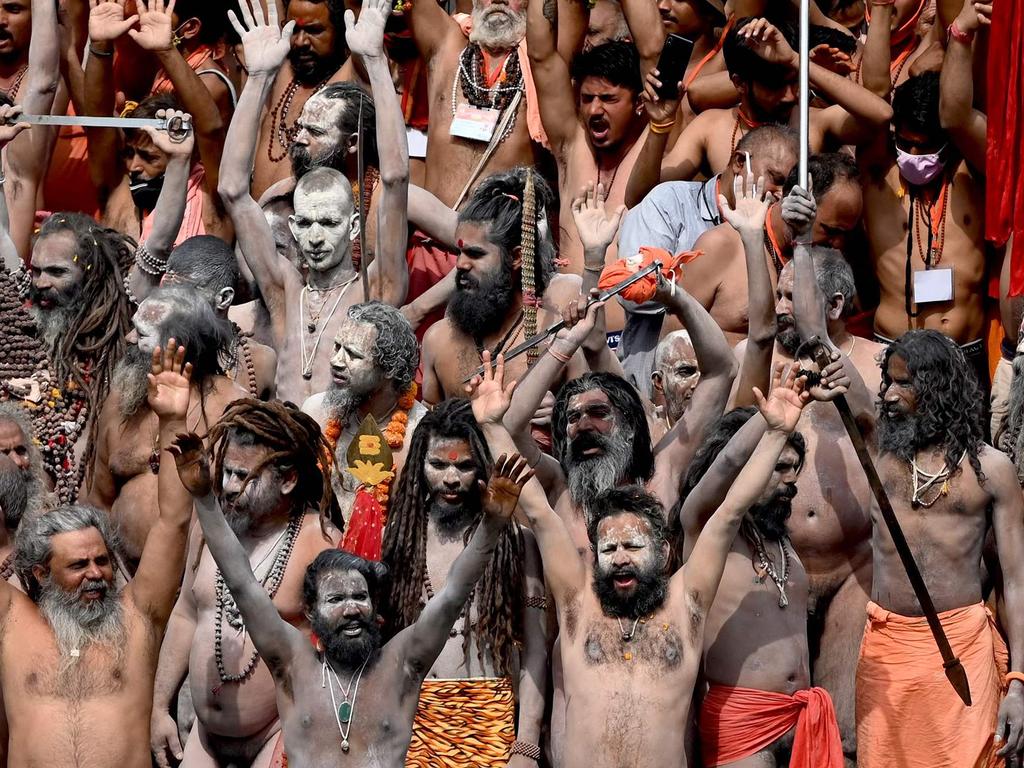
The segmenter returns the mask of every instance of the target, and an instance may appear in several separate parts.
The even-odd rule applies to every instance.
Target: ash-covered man
[[[251,626],[238,611],[239,601],[197,531],[190,541],[188,567],[161,652],[153,694],[152,749],[158,765],[169,765],[168,752],[187,766],[233,764],[263,768],[270,765],[279,746],[280,721],[274,695],[274,677],[249,635]],[[255,588],[260,589],[276,614],[306,636],[309,627],[302,600],[304,575],[307,567],[321,551],[335,547],[340,537],[328,520],[332,504],[328,449],[317,424],[290,404],[245,399],[234,402],[211,431],[208,440],[213,456],[214,486],[218,501],[241,544],[240,554]],[[173,698],[187,672],[196,719],[183,751],[178,740],[178,727],[169,711]]]
[[[179,465],[183,481],[192,491],[205,538],[234,596],[246,626],[278,682],[276,690],[289,764],[307,766],[377,765],[390,768],[404,766],[421,684],[449,639],[451,628],[494,552],[499,537],[510,522],[522,486],[532,474],[518,455],[500,457],[487,483],[480,479],[484,515],[470,542],[453,563],[445,586],[427,603],[417,621],[382,646],[379,613],[387,568],[345,552],[325,551],[304,571],[303,608],[316,636],[316,644],[282,618],[254,576],[246,554],[211,491],[210,472],[198,437],[190,434],[178,442],[182,450]]]
[[[657,346],[654,357],[655,370],[651,374],[651,400],[660,410],[659,414],[668,429],[672,428],[681,418],[692,399],[693,393],[700,377],[699,365],[690,335],[686,330],[678,330],[667,335]]]
[[[16,569],[28,592],[27,596],[0,581],[0,651],[2,688],[9,730],[9,765],[98,765],[146,768],[151,764],[146,749],[156,659],[184,567],[186,543],[192,512],[191,499],[179,481],[173,461],[166,460],[160,471],[159,513],[133,579],[122,591],[115,587],[113,564],[115,544],[106,514],[86,506],[66,506],[23,520],[17,541]],[[174,435],[183,430],[191,394],[184,348],[176,352],[153,350],[147,400],[160,421],[159,448],[166,451]]]
[[[249,173],[256,148],[256,119],[276,74],[288,53],[292,22],[279,31],[275,5],[271,3],[266,17],[258,3],[245,0],[244,25],[231,13],[232,22],[242,39],[249,75],[228,133],[219,190],[236,228],[239,246],[271,315],[274,345],[278,353],[277,394],[283,399],[297,403],[327,389],[330,379],[331,340],[335,337],[350,305],[374,297],[394,306],[403,304],[409,277],[405,259],[407,232],[408,150],[402,113],[383,51],[383,33],[390,5],[382,0],[365,3],[357,25],[352,17],[345,33],[350,48],[366,65],[376,106],[377,146],[382,149],[376,256],[372,264],[358,264],[353,256],[353,242],[359,234],[352,224],[357,218],[351,185],[337,170],[321,167],[303,175],[296,187],[290,225],[308,269],[306,277],[277,250],[269,223],[250,192]],[[360,266],[367,271],[370,296],[364,296],[365,284],[359,284]]]
[[[440,656],[433,664],[421,689],[419,708],[406,765],[427,768],[450,765],[532,767],[539,752],[547,677],[545,594],[540,557],[531,531],[514,523],[504,529],[468,607],[460,615]],[[486,478],[493,460],[467,400],[445,400],[424,416],[411,439],[408,467],[397,484],[385,534],[383,563],[388,567],[390,579],[386,632],[394,634],[415,622],[434,593],[444,588],[449,565],[464,551],[469,535],[480,524],[484,511],[478,481]]]
[[[89,503],[108,512],[119,529],[120,552],[129,571],[134,571],[155,518],[160,457],[157,445],[159,418],[148,406],[146,396],[150,357],[156,347],[177,343],[187,348],[189,362],[192,366],[192,397],[188,420],[190,428],[206,431],[216,422],[231,401],[246,393],[221,373],[219,357],[229,344],[230,326],[226,320],[217,317],[205,299],[193,289],[180,287],[159,289],[142,302],[133,319],[134,328],[128,337],[129,348],[114,370],[111,389],[100,413],[95,461],[84,485],[85,497]]]
[[[539,484],[529,483],[519,499],[540,546],[547,584],[555,598],[559,620],[565,723],[563,766],[570,768],[635,765],[640,755],[644,765],[686,766],[684,735],[701,654],[706,623],[734,539],[747,510],[762,496],[808,397],[793,368],[783,381],[780,365],[767,400],[758,392],[759,406],[769,428],[696,543],[687,565],[668,576],[669,547],[663,509],[657,499],[637,486],[615,488],[599,494],[590,505],[587,530],[593,557],[580,554],[567,526],[551,509]],[[504,387],[502,364],[493,376],[487,375],[478,388],[473,407],[493,450],[501,450],[511,439],[500,424],[509,403],[511,387]]]

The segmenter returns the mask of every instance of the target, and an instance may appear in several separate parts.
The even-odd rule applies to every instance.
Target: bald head
[[[667,335],[659,344],[655,353],[655,369],[652,374],[652,397],[663,406],[669,423],[674,424],[682,415],[690,401],[693,391],[699,380],[700,376],[696,354],[689,334],[683,329]]]

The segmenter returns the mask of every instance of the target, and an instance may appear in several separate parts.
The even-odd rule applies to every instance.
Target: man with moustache
[[[486,178],[458,213],[455,291],[449,302],[444,320],[433,324],[423,338],[423,400],[430,405],[464,393],[464,380],[480,366],[483,352],[489,351],[492,359],[560,319],[560,306],[578,297],[580,283],[578,277],[555,274],[555,247],[547,210],[553,201],[553,194],[541,175],[531,168],[518,168]],[[534,265],[524,264],[523,228],[535,229]],[[526,354],[509,362],[510,376],[521,381],[529,368]],[[524,221],[524,206],[529,178],[535,200],[536,221]],[[587,370],[581,354],[569,367],[573,375]],[[530,311],[537,318],[532,329],[527,321]],[[532,265],[533,286],[528,284],[527,274]]]
[[[303,175],[296,185],[290,226],[308,270],[305,275],[276,250],[272,229],[250,190],[249,170],[257,148],[255,122],[273,79],[288,53],[287,38],[291,23],[282,31],[277,29],[276,10],[271,2],[268,18],[254,0],[243,24],[231,17],[243,43],[250,74],[229,129],[220,182],[220,192],[237,230],[238,243],[270,314],[275,348],[278,354],[277,394],[285,400],[299,403],[329,387],[332,340],[350,308],[369,285],[369,296],[396,307],[404,303],[408,282],[405,254],[407,235],[408,155],[404,120],[383,51],[384,26],[391,7],[385,0],[366,0],[357,24],[352,16],[345,36],[354,55],[361,58],[368,72],[378,116],[376,121],[377,145],[381,150],[379,218],[373,264],[361,263],[353,245],[358,241],[357,213],[350,181],[332,168],[318,168]],[[359,283],[360,269],[366,269],[368,283]]]
[[[41,453],[34,439],[34,434],[31,422],[24,408],[20,405],[10,402],[0,402],[0,455],[10,460],[18,469],[26,486],[28,494],[35,502],[42,503],[44,496],[51,490],[49,481],[46,476]]]
[[[668,429],[680,420],[692,397],[694,389],[699,381],[700,373],[695,351],[688,332],[684,330],[678,330],[666,335],[655,350],[654,361],[655,370],[651,373],[651,400],[660,410],[660,415]]]
[[[0,456],[0,514],[2,514],[3,527],[0,531],[0,579],[17,585],[14,575],[14,538],[21,520],[27,509],[41,511],[35,505],[39,502],[38,498],[32,497],[23,472],[15,463],[5,456]]]
[[[191,288],[160,288],[144,300],[135,314],[126,352],[114,369],[110,392],[100,412],[95,460],[84,484],[85,497],[90,504],[108,512],[119,531],[120,554],[129,571],[134,572],[155,518],[160,456],[156,446],[159,425],[156,415],[148,406],[146,396],[150,361],[154,348],[184,346],[192,371],[192,408],[187,416],[190,428],[206,431],[215,423],[231,401],[245,395],[245,391],[224,376],[218,359],[228,347],[231,334],[229,323],[216,315],[204,298]]]
[[[155,663],[185,563],[185,551],[192,511],[190,498],[178,479],[173,462],[167,460],[161,470],[158,515],[132,581],[122,589],[116,588],[113,565],[116,546],[106,514],[84,505],[64,506],[23,520],[16,542],[16,568],[28,595],[0,581],[0,659],[3,671],[0,677],[9,731],[10,766],[96,764],[142,768],[150,766],[146,748]],[[189,371],[184,351],[153,351],[147,400],[160,421],[159,446],[167,450],[174,435],[184,429],[190,396]]]
[[[759,500],[777,465],[808,397],[793,368],[784,379],[779,365],[768,400],[759,394],[759,408],[769,428],[700,536],[686,565],[668,576],[670,546],[663,508],[656,498],[635,485],[603,491],[590,503],[587,532],[592,555],[578,552],[567,524],[550,508],[539,485],[528,484],[519,501],[539,542],[545,577],[556,602],[560,632],[565,727],[563,764],[569,768],[633,765],[641,754],[644,765],[686,766],[684,725],[688,720],[706,624],[737,532],[750,507]],[[500,369],[481,383],[474,406],[493,450],[502,450],[510,440],[501,423],[511,395]]]
[[[411,436],[427,410],[420,402],[414,400],[416,389],[414,379],[419,360],[419,350],[414,331],[398,309],[379,302],[368,302],[350,307],[335,339],[331,363],[332,381],[328,389],[309,398],[302,406],[303,411],[313,417],[333,442],[334,462],[332,485],[347,529],[353,500],[360,483],[346,470],[348,449],[366,416],[371,415],[383,433],[397,414],[404,418],[402,442],[390,445],[396,477],[392,482],[395,488],[408,456]],[[404,399],[412,400],[411,407],[403,408],[399,403]]]
[[[530,756],[539,754],[547,677],[545,591],[539,553],[530,530],[513,522],[503,530],[480,582],[423,683],[407,764],[419,768],[448,765],[453,750],[461,751],[460,765],[482,766],[503,765],[524,768],[535,765]],[[422,418],[409,445],[409,466],[396,485],[385,534],[383,562],[390,573],[386,631],[389,637],[415,623],[433,593],[444,588],[449,565],[464,551],[469,535],[482,520],[483,500],[478,485],[494,462],[466,399],[445,400]]]
[[[198,436],[188,434],[177,443],[182,449],[179,464],[182,480],[192,491],[205,539],[237,602],[241,616],[278,683],[276,690],[288,761],[292,765],[342,766],[355,761],[394,768],[404,766],[421,684],[449,639],[451,629],[491,557],[504,529],[509,525],[522,485],[532,476],[522,458],[501,456],[488,482],[477,480],[482,496],[483,516],[470,542],[453,563],[446,584],[426,605],[417,621],[382,645],[380,609],[387,570],[384,566],[335,549],[321,553],[304,572],[302,608],[316,636],[315,646],[279,614],[254,576],[245,551],[211,491],[211,475]]]
[[[280,744],[281,723],[274,697],[273,658],[264,658],[250,635],[252,625],[238,608],[237,583],[222,573],[211,554],[209,541],[195,532],[190,543],[188,566],[160,657],[153,694],[152,752],[159,765],[168,765],[168,753],[187,766],[232,764],[262,768],[271,765]],[[208,440],[217,503],[241,544],[239,553],[254,584],[283,622],[293,624],[308,646],[308,622],[302,599],[305,570],[321,551],[335,547],[340,537],[328,518],[332,515],[329,449],[317,424],[293,405],[247,399],[234,401],[210,432]],[[187,672],[196,719],[183,750],[178,741],[178,727],[170,712],[172,700]],[[199,439],[187,452],[204,450]]]

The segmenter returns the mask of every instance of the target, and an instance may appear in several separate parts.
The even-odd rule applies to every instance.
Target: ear
[[[827,315],[829,320],[838,320],[842,315],[845,305],[845,301],[844,296],[840,293],[836,293],[830,298],[828,308]]]
[[[512,259],[511,266],[513,270],[517,270],[521,269],[522,265],[522,250],[521,246],[516,246],[513,250],[512,255]]]
[[[46,581],[49,576],[49,569],[41,564],[37,564],[32,566],[31,572],[37,582],[41,585]]]
[[[746,96],[749,89],[747,82],[737,75],[731,75],[730,79],[733,85],[741,96]]]
[[[294,491],[297,486],[298,481],[297,472],[293,469],[287,469],[284,473],[280,488],[281,488],[282,495],[288,496]]]
[[[178,36],[183,39],[191,39],[197,37],[201,30],[202,23],[198,18],[192,17],[179,24],[177,31]]]
[[[735,177],[744,178],[746,169],[745,156],[744,152],[736,151],[733,155],[731,162],[731,171]]]
[[[313,612],[311,606],[306,606],[303,610],[303,614],[307,620],[307,621],[311,623],[313,619]]]
[[[655,392],[659,394],[663,394],[663,384],[662,375],[660,371],[653,371],[651,375],[652,386],[653,386]]]
[[[235,291],[232,287],[225,287],[218,292],[215,301],[215,308],[219,311],[227,310],[233,303]]]
[[[347,154],[351,154],[354,155],[358,153],[358,133],[353,132],[344,140]]]
[[[349,218],[350,233],[349,237],[351,242],[356,242],[360,236],[361,228],[361,222],[358,210],[353,210]]]

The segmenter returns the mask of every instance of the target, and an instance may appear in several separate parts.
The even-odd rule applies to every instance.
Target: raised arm
[[[406,632],[404,651],[406,663],[414,675],[424,678],[451,635],[450,631],[470,594],[491,558],[502,530],[510,524],[522,489],[533,473],[520,455],[513,454],[499,456],[487,484],[480,482],[484,511],[483,517],[467,546],[454,562],[448,574],[444,588],[427,603],[416,622]]]
[[[152,354],[151,371],[148,377],[148,405],[159,416],[159,440],[162,459],[158,476],[158,516],[147,537],[136,572],[127,589],[136,607],[162,631],[172,611],[183,576],[189,528],[192,514],[191,498],[181,483],[174,465],[164,454],[169,451],[176,434],[184,430],[190,395],[191,364],[185,362],[185,349],[171,339],[163,350],[158,346]]]
[[[942,128],[948,132],[956,147],[976,172],[984,173],[987,129],[987,115],[973,107],[974,92],[972,54],[972,42],[979,30],[991,24],[991,5],[966,0],[960,13],[953,24],[941,70],[939,111]]]
[[[877,96],[888,99],[892,89],[891,60],[891,26],[895,7],[894,3],[879,3],[872,6],[870,20],[864,46],[861,52],[860,67],[860,79],[864,87]]]
[[[677,118],[680,97],[664,98],[659,96],[656,89],[663,85],[655,68],[645,74],[644,90],[642,97],[649,121],[645,139],[628,179],[625,194],[625,202],[628,207],[635,207],[660,182],[669,138]],[[699,150],[688,145],[690,152],[689,163],[698,166],[701,160]],[[685,130],[672,150],[684,151],[680,145],[685,135]]]
[[[272,232],[261,209],[250,194],[250,180],[259,132],[261,112],[277,74],[288,54],[294,20],[279,30],[275,4],[270,5],[268,22],[264,16],[259,0],[240,0],[242,22],[229,10],[229,20],[241,38],[249,74],[228,130],[220,171],[218,191],[233,223],[240,249],[265,301],[278,304],[283,299],[287,270],[295,270],[276,250]]]
[[[0,240],[0,254],[4,268],[13,275],[24,265],[18,249],[10,233],[10,215],[7,203],[6,180],[0,180]],[[1,105],[0,110],[0,168],[7,167],[7,156],[11,141],[24,131],[32,129],[30,124],[17,122],[23,108],[16,105]]]
[[[558,33],[558,0],[538,0],[527,5],[527,48],[538,97],[538,103],[544,128],[557,159],[561,160],[567,146],[579,132],[575,100],[567,63],[559,53],[557,45]]]
[[[783,366],[779,363],[774,372],[772,389],[767,400],[759,389],[756,393],[759,409],[768,427],[754,452],[727,493],[725,499],[702,530],[685,565],[673,577],[673,581],[681,581],[690,599],[691,609],[703,617],[712,604],[724,570],[725,560],[743,518],[762,493],[809,397],[803,390],[803,378],[797,378],[796,366],[791,366],[783,381]]]
[[[436,0],[430,0],[426,2],[413,2],[411,8],[408,12],[409,26],[414,42],[428,67],[432,58],[445,42],[448,37],[452,37],[457,34],[462,35],[458,25]]]
[[[664,26],[661,20],[657,3],[646,0],[622,0],[622,10],[633,41],[638,51],[641,67],[641,74],[645,76],[656,68],[666,37]]]
[[[755,183],[752,174],[747,174],[745,179],[738,175],[734,176],[735,209],[730,207],[724,195],[717,197],[722,217],[738,232],[743,245],[747,275],[748,303],[748,332],[734,402],[737,407],[755,404],[752,393],[754,386],[763,391],[769,386],[776,331],[775,305],[773,291],[764,252],[764,223],[770,203],[765,194],[763,177]]]
[[[378,216],[376,257],[370,267],[372,297],[397,308],[403,305],[408,289],[408,269],[406,261],[406,246],[408,238],[409,168],[408,144],[403,114],[383,48],[384,28],[391,9],[391,0],[364,0],[357,24],[352,10],[345,11],[346,40],[353,55],[361,59],[368,75],[376,112],[376,135],[380,158],[381,195],[377,211]]]

